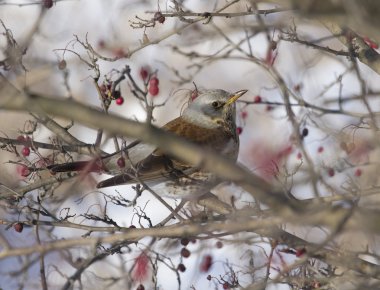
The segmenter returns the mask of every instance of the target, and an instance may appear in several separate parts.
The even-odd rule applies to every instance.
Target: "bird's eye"
[[[219,102],[215,101],[213,102],[211,103],[213,104],[211,104],[213,108],[218,108],[219,106]]]

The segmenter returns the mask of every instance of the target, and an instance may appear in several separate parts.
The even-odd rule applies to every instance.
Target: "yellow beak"
[[[232,94],[231,98],[225,103],[225,106],[231,105],[232,104],[249,90],[240,90]]]

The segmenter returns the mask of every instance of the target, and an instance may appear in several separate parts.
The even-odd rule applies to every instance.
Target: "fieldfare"
[[[141,183],[149,187],[159,195],[174,198],[196,198],[208,192],[220,182],[215,174],[194,167],[168,155],[163,153],[160,149],[153,146],[136,141],[129,148],[92,161],[82,161],[50,166],[49,170],[56,172],[79,171],[96,172],[100,171],[115,176],[99,183],[96,188],[101,188],[125,184]],[[198,96],[190,103],[181,116],[167,123],[161,129],[169,131],[205,148],[209,148],[236,162],[239,149],[239,138],[236,127],[236,106],[235,101],[248,91],[241,90],[231,94],[221,89],[200,91]]]

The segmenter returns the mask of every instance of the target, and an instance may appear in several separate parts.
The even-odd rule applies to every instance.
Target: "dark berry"
[[[185,258],[188,258],[190,256],[191,252],[186,248],[182,248],[181,251],[181,256]]]
[[[19,233],[21,233],[23,230],[23,224],[21,223],[16,223],[15,225],[14,223],[14,227],[13,225],[15,231]]]
[[[209,281],[212,279],[211,275],[208,275],[207,277],[207,281],[208,279]]]
[[[177,268],[179,270],[177,271],[184,272],[186,271],[186,269],[185,265],[181,263],[182,264],[179,264]]]
[[[229,289],[230,287],[228,282],[225,282],[223,285],[223,289]]]
[[[125,167],[125,159],[122,157],[120,157],[117,161],[117,163],[118,167],[123,168]]]
[[[221,241],[217,241],[216,243],[216,247],[219,249],[223,247],[223,243]]]
[[[145,290],[145,287],[141,284],[135,289],[138,290]]]
[[[324,151],[324,147],[323,146],[319,146],[321,147],[318,147],[317,151],[319,152],[317,153],[322,153]]]
[[[189,243],[189,239],[187,238],[182,238],[180,242],[182,244],[180,245],[187,246]]]
[[[302,131],[302,136],[304,137],[308,136],[309,131],[308,128],[304,128]]]
[[[51,0],[42,0],[42,3],[43,7],[48,9],[52,7],[53,5],[53,1]]]
[[[161,12],[156,12],[154,15],[154,20],[158,21],[160,23],[164,23],[165,21],[165,16],[163,16]]]
[[[328,170],[328,174],[331,178],[332,177],[335,175],[335,172],[333,168],[329,168]]]
[[[58,64],[59,71],[60,70],[64,70],[67,66],[67,64],[65,60],[61,60]]]
[[[202,260],[200,267],[200,270],[203,272],[208,272],[212,265],[212,260],[213,260],[211,255],[205,255]]]

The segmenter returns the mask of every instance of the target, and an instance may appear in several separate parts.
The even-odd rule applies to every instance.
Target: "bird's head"
[[[230,93],[220,89],[213,90],[209,90],[201,91],[197,98],[187,107],[183,113],[183,117],[203,127],[212,128],[218,127],[226,122],[235,124],[236,112],[236,100],[246,93],[248,90],[240,90],[234,93]]]

